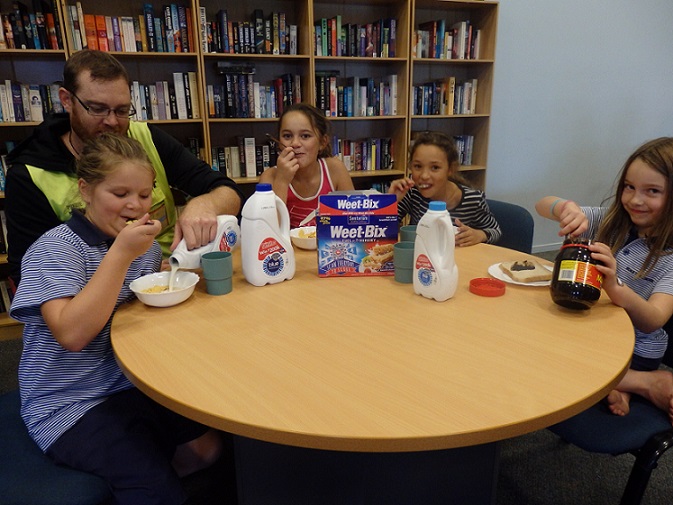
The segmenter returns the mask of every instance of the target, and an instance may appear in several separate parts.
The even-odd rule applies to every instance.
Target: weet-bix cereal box
[[[356,192],[336,193],[320,196],[317,221],[318,273],[320,277],[394,275],[393,257],[393,248],[398,239],[397,199],[396,195],[354,191]]]

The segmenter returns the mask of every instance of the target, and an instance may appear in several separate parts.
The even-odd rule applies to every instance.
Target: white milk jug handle
[[[281,198],[275,195],[276,205],[280,219],[279,227],[281,233],[284,237],[288,237],[290,232],[290,220],[289,213],[287,209],[286,205]]]
[[[447,239],[449,243],[449,246],[445,252],[444,250],[442,256],[444,259],[444,268],[452,268],[455,263],[455,232],[452,221],[451,219],[440,219],[439,222],[444,235]]]

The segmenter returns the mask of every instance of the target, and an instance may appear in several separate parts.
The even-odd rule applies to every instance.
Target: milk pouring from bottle
[[[215,239],[204,246],[190,250],[188,250],[184,238],[179,242],[169,259],[169,263],[173,270],[178,268],[189,269],[195,269],[200,268],[200,264],[201,256],[207,252],[220,251],[232,251],[239,242],[241,233],[236,217],[231,215],[219,215],[217,218],[217,230]]]
[[[295,270],[295,259],[290,237],[290,220],[288,211],[284,202],[273,193],[271,184],[258,183],[254,194],[247,200],[242,210],[241,237],[242,271],[247,281],[256,286],[281,282],[294,276]]]
[[[414,269],[413,284],[415,293],[441,302],[451,298],[456,292],[458,281],[458,269],[455,263],[455,230],[449,214],[446,208],[446,203],[441,201],[431,201],[427,212],[420,220],[417,226],[414,250]]]

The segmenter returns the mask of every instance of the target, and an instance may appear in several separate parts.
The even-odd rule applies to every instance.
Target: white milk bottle
[[[217,218],[217,230],[215,239],[210,243],[196,249],[188,250],[184,238],[179,242],[169,259],[172,270],[179,268],[188,269],[195,269],[200,268],[200,260],[202,255],[208,252],[217,251],[232,251],[238,243],[240,239],[240,230],[236,216],[231,215],[219,215]]]
[[[414,251],[414,269],[413,284],[415,293],[441,302],[451,298],[456,292],[458,281],[458,269],[455,263],[455,230],[444,201],[431,201],[427,212],[420,220],[417,227]]]
[[[288,210],[284,202],[273,193],[271,184],[258,183],[254,194],[249,197],[242,210],[241,237],[242,270],[247,281],[256,286],[277,283],[293,277],[295,272],[295,259],[290,237],[290,222]]]

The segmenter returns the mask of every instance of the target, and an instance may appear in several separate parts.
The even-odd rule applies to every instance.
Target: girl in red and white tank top
[[[276,166],[266,170],[260,178],[260,182],[271,183],[274,191],[286,204],[290,213],[290,227],[298,227],[300,222],[318,207],[318,196],[334,191],[353,190],[353,184],[345,165],[337,158],[332,157],[330,139],[330,126],[328,120],[320,110],[308,104],[300,103],[286,107],[279,120],[279,130],[280,150]],[[315,224],[313,220],[309,224]]]

